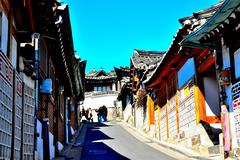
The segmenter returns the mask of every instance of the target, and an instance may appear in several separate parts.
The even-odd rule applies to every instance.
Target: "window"
[[[180,88],[195,74],[194,59],[192,58],[188,60],[178,72],[178,87]]]
[[[103,88],[103,91],[107,91],[107,89],[105,85]]]
[[[0,46],[2,52],[6,55],[7,53],[7,49],[8,33],[8,20],[6,15],[2,12],[2,11],[0,7],[0,44],[1,48]]]
[[[236,79],[240,78],[240,47],[234,54],[234,61],[235,73],[235,77]]]
[[[95,85],[94,87],[94,91],[97,91],[97,87]]]

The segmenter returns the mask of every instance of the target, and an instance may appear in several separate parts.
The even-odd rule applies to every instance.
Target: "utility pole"
[[[36,73],[35,82],[35,106],[34,123],[34,157],[36,160],[37,153],[36,155],[37,151],[37,138],[39,134],[37,132],[37,121],[38,105],[38,90],[39,92],[38,88],[39,84],[38,86],[39,74],[39,49],[38,51],[39,46],[39,42],[40,34],[38,33],[33,33],[32,36],[32,44],[34,45],[35,53],[35,75]]]

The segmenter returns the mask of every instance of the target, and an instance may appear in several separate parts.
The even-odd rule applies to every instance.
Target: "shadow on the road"
[[[105,144],[106,143],[100,142],[95,142],[90,145],[92,146],[85,146],[84,149],[82,160],[130,160],[126,157],[125,157],[114,150]]]
[[[94,123],[93,122],[94,126],[99,127],[108,127],[112,126],[112,125],[101,123],[96,123],[98,122]]]
[[[126,157],[125,157],[114,150],[103,142],[99,142],[99,141],[104,140],[112,140],[115,138],[112,138],[100,131],[100,128],[103,127],[110,127],[110,126],[105,124],[99,123],[95,123],[91,125],[88,126],[90,126],[87,131],[87,134],[83,151],[81,159],[84,160],[130,160]]]

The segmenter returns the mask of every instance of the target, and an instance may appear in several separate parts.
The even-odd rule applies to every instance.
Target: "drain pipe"
[[[32,43],[34,44],[35,52],[35,75],[36,73],[35,82],[35,106],[34,123],[34,158],[36,159],[38,154],[37,153],[37,137],[39,137],[39,133],[37,133],[37,121],[38,105],[38,88],[39,72],[39,50],[38,52],[39,42],[40,34],[38,33],[33,33],[32,36]]]

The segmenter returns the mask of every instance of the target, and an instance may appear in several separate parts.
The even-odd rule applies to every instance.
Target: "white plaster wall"
[[[49,134],[49,143],[50,155],[50,159],[53,159],[55,156],[55,152],[54,141],[54,137],[52,133],[50,131]]]
[[[126,123],[131,116],[132,114],[132,106],[130,102],[131,101],[129,101],[124,111],[123,112],[123,118]]]
[[[143,126],[143,108],[141,107],[137,108],[136,109],[136,128],[141,129]]]
[[[39,133],[39,137],[37,137],[37,156],[38,158],[36,159],[43,160],[43,139],[41,138],[42,136],[42,125],[40,121],[38,119],[37,121],[37,132]]]
[[[204,77],[204,87],[205,97],[206,111],[206,115],[209,116],[219,116],[220,114],[219,100],[218,91],[218,85],[216,79],[213,77]]]
[[[167,131],[166,116],[166,108],[167,104],[166,104],[161,108],[160,113],[160,132],[161,140],[165,140],[163,141],[167,140]]]
[[[17,43],[15,38],[14,37],[13,35],[12,37],[12,48],[11,53],[10,57],[11,55],[10,59],[12,64],[14,68],[16,68],[17,58]]]
[[[30,77],[27,77],[24,73],[23,75],[23,81],[25,84],[31,88],[34,88],[35,87],[34,82]]]
[[[97,109],[101,106],[104,105],[108,108],[109,107],[114,107],[114,101],[118,100],[117,99],[118,94],[104,94],[106,95],[91,96],[87,95],[86,97],[85,95],[85,99],[83,105],[85,109],[89,108],[93,109]]]
[[[112,85],[112,91],[116,91],[116,84],[114,82]]]
[[[199,134],[199,133],[196,126],[196,112],[194,100],[194,96],[193,91],[194,93],[194,88],[192,87],[190,88],[189,89],[189,94],[185,95],[184,91],[184,87],[179,93],[180,93],[179,100],[179,106],[178,110],[179,114],[179,125],[180,133],[184,133],[185,134],[185,138],[189,138],[195,135]]]
[[[169,137],[171,138],[176,136],[177,134],[177,124],[176,109],[176,103],[175,96],[174,96],[169,100],[168,113],[168,117],[169,133]]]

